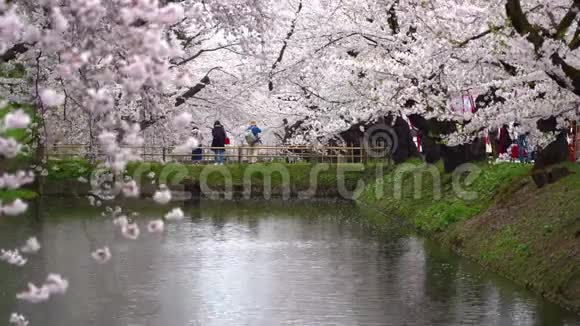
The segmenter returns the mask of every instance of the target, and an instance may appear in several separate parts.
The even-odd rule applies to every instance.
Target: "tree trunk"
[[[426,162],[430,164],[435,164],[441,160],[441,147],[433,137],[426,135],[421,135],[421,139],[423,152],[424,157]]]
[[[394,152],[392,153],[393,161],[397,164],[403,163],[410,158],[416,157],[420,157],[420,154],[414,141],[409,124],[405,120],[400,117],[397,117],[395,122],[394,129],[397,139],[395,144]]]
[[[487,157],[485,146],[485,141],[482,139],[476,139],[475,142],[452,147],[444,145],[441,146],[441,150],[445,171],[449,173],[454,171],[457,168],[463,164],[471,162],[484,161]]]
[[[570,173],[566,168],[551,168],[551,166],[568,161],[569,159],[569,149],[565,133],[560,133],[556,140],[543,149],[538,152],[534,167],[532,173],[532,178],[539,189],[547,184],[555,182]]]

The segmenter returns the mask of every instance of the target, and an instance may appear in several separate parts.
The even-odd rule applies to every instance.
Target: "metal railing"
[[[198,151],[186,154],[180,153],[175,153],[175,147],[169,146],[144,146],[140,147],[125,147],[131,148],[140,155],[143,161],[170,163],[175,162],[201,164],[214,163],[216,156],[215,150],[225,150],[224,157],[226,162],[233,163],[256,162],[285,162],[289,163],[300,162],[349,163],[364,163],[369,161],[368,148],[362,147],[336,146],[227,146],[222,148],[200,147]],[[83,158],[97,161],[106,159],[105,153],[96,146],[92,146],[81,144],[58,144],[47,146],[44,151],[46,159],[62,159]],[[376,150],[375,147],[369,150]]]

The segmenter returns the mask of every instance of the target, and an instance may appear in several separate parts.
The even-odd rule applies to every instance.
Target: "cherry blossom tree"
[[[329,10],[310,10],[314,4],[308,4],[300,11],[297,30],[308,32],[290,34],[285,60],[276,66],[279,97],[288,102],[289,111],[302,114],[300,118],[321,134],[336,133],[363,121],[374,121],[387,114],[418,115],[435,121],[457,121],[444,141],[451,146],[469,142],[490,130],[516,121],[529,133],[533,143],[544,146],[552,141],[557,134],[538,127],[538,121],[556,119],[563,128],[568,120],[578,119],[578,100],[573,87],[574,46],[576,42],[576,3],[572,1],[558,1],[547,4],[541,1],[528,1],[523,7],[510,1],[400,1],[387,2],[367,1],[337,1],[315,2]],[[478,98],[478,112],[456,112],[453,102],[465,90]],[[511,22],[526,19],[522,26]],[[567,61],[557,60],[564,55]]]
[[[104,151],[107,167],[116,175],[120,175],[129,161],[140,159],[133,148],[143,144],[142,130],[154,125],[158,120],[171,119],[178,124],[189,116],[178,113],[176,109],[197,96],[200,91],[213,83],[213,75],[220,72],[225,75],[236,77],[234,73],[226,71],[237,64],[223,62],[219,65],[208,67],[221,60],[197,60],[217,51],[229,51],[238,56],[253,55],[246,38],[260,39],[261,21],[254,17],[264,14],[258,1],[232,1],[210,6],[199,1],[168,2],[132,0],[105,1],[93,0],[47,0],[38,1],[0,2],[0,52],[3,67],[25,67],[25,71],[2,96],[9,100],[33,104],[40,123],[39,143],[46,142],[54,129],[68,129],[67,139],[88,141],[90,147]],[[28,291],[17,295],[19,299],[34,303],[48,300],[52,294],[66,292],[68,283],[59,276],[50,274],[46,284],[39,287],[30,283]],[[24,128],[30,123],[30,118],[20,110],[5,116],[2,129]],[[0,152],[6,159],[18,155],[21,146],[15,139],[2,137],[0,141]],[[15,188],[30,181],[30,175],[24,172],[2,175],[2,186]],[[3,215],[17,215],[23,213],[27,205],[19,199],[12,203],[1,206]],[[2,260],[20,266],[26,263],[26,259],[16,250],[2,251]],[[141,234],[136,223],[121,223],[122,234],[128,239],[136,239]],[[105,247],[92,255],[101,262],[107,261],[112,253]],[[153,221],[147,227],[154,234],[163,230],[163,221]],[[30,240],[21,252],[33,252],[38,244],[35,240]],[[28,324],[23,316],[14,314],[11,323]],[[135,186],[134,182],[117,182],[117,186],[125,190]],[[178,212],[174,211],[168,218],[179,219]],[[124,194],[136,192],[127,190]],[[119,215],[115,209],[113,216]]]

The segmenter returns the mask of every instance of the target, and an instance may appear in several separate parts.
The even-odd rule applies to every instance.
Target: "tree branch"
[[[193,60],[194,60],[200,56],[204,53],[209,52],[213,52],[228,48],[231,46],[238,45],[236,44],[227,44],[229,45],[225,45],[214,48],[208,49],[202,49],[192,56],[179,62],[175,64],[170,68],[172,68],[183,65]]]
[[[300,88],[304,93],[308,95],[309,94],[325,102],[333,104],[348,104],[352,102],[348,102],[332,100],[327,99],[313,91],[306,86],[300,85],[300,84],[296,82],[291,82]]]
[[[573,37],[571,43],[570,41],[569,47],[571,50],[575,50],[579,48],[580,46],[580,24],[579,24]]]
[[[396,7],[399,5],[399,0],[395,0],[394,2],[388,10],[387,13],[388,16],[387,21],[393,35],[397,35],[400,31],[399,24]]]
[[[283,45],[276,60],[273,64],[271,70],[270,76],[270,80],[268,86],[270,91],[274,91],[274,87],[272,79],[273,74],[277,67],[282,61],[290,39],[291,39],[295,31],[296,26],[299,15],[302,10],[303,6],[302,0],[300,0],[296,13],[295,17],[291,24],[290,29],[286,36],[284,40]]]
[[[557,35],[551,35],[548,33],[541,34],[538,28],[531,25],[521,7],[520,0],[508,0],[506,6],[506,10],[508,17],[511,21],[516,31],[534,45],[538,58],[542,58],[541,48],[544,42],[544,37],[557,37]],[[545,73],[561,87],[567,89],[580,96],[580,70],[570,65],[557,52],[550,55],[549,59],[555,68],[549,70]],[[565,17],[559,25],[566,31],[569,17]],[[580,0],[574,0],[574,7],[580,8]],[[560,68],[564,75],[558,74]]]
[[[557,30],[556,28],[555,38],[558,39],[563,39],[565,36],[569,28],[574,22],[578,12],[579,8],[579,1],[575,1],[573,5],[571,7],[558,25]]]
[[[194,86],[190,88],[176,99],[175,107],[178,107],[182,105],[189,99],[194,97],[204,89],[210,84],[211,84],[211,80],[209,76],[213,71],[217,70],[221,70],[221,67],[215,67],[210,69],[206,75]]]
[[[464,47],[472,41],[474,41],[482,38],[494,32],[500,31],[504,29],[506,27],[504,26],[501,26],[497,27],[491,28],[479,34],[465,40],[457,44],[457,47],[460,48]]]
[[[520,35],[524,36],[535,46],[536,50],[540,49],[544,41],[538,30],[533,26],[529,22],[526,15],[523,10],[521,6],[520,0],[508,0],[506,4],[506,11],[507,15],[511,22],[514,28]]]

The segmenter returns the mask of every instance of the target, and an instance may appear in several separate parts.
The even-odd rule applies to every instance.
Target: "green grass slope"
[[[385,213],[384,220],[373,223],[386,223],[386,219],[393,217],[399,218],[426,236],[440,240],[465,255],[506,277],[535,291],[556,302],[573,309],[580,310],[580,166],[572,164],[566,165],[573,173],[558,182],[538,190],[529,176],[530,166],[506,163],[496,165],[483,163],[474,165],[473,169],[478,171],[477,177],[471,179],[466,175],[444,174],[440,166],[427,166],[416,161],[404,166],[403,170],[391,170],[375,183],[368,186],[358,199],[360,203],[374,207]]]

